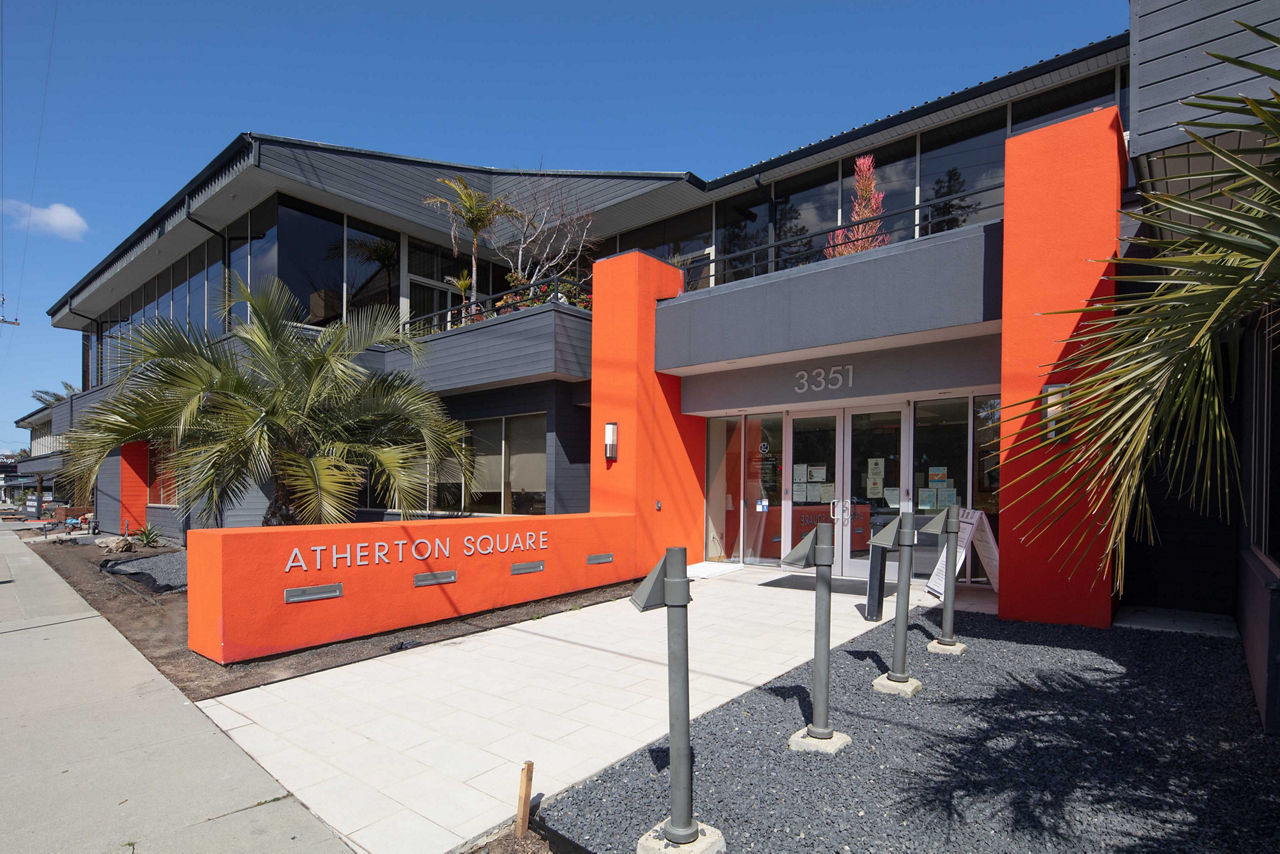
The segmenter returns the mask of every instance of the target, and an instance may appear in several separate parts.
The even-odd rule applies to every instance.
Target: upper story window
[[[343,284],[344,280],[343,243],[344,228],[342,215],[302,201],[280,196],[277,215],[279,242],[286,249],[278,257],[278,275],[302,306],[305,323],[320,326],[340,320],[343,312]]]

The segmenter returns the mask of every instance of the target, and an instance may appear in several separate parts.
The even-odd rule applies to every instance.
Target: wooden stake
[[[518,798],[515,834],[517,838],[523,838],[528,829],[530,810],[530,802],[534,764],[532,761],[525,761],[521,773]]]

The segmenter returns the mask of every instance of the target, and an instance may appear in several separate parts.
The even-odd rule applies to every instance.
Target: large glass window
[[[399,235],[348,216],[347,227],[347,302],[349,308],[376,305],[398,306],[399,294]]]
[[[638,249],[645,251],[686,271],[685,290],[694,290],[704,286],[710,282],[709,258],[707,251],[712,244],[712,207],[706,206],[621,235],[618,243],[619,251]],[[603,254],[613,254],[613,247]]]
[[[211,335],[220,336],[225,332],[224,315],[224,307],[227,300],[225,262],[225,241],[219,237],[213,237],[205,244],[206,272],[206,326]]]
[[[188,259],[184,258],[175,265],[172,272],[173,287],[171,293],[171,318],[174,323],[183,327],[187,326],[188,278]]]
[[[840,204],[840,186],[837,164],[833,164],[778,182],[774,189],[774,240],[780,243],[776,251],[778,270],[822,260],[827,241],[826,231],[836,227]]]
[[[313,325],[325,325],[341,319],[343,303],[343,225],[341,215],[317,206],[281,196],[278,212],[278,229],[281,248],[278,259],[279,277],[301,303],[304,313],[304,322]]]
[[[1114,68],[1096,75],[1012,103],[1012,132],[1016,134],[1087,113],[1105,106],[1113,105],[1116,100],[1116,85]]]
[[[474,481],[465,500],[465,508],[472,512],[497,514],[502,512],[503,461],[502,418],[467,422],[474,458]]]
[[[771,196],[769,187],[764,187],[718,203],[716,211],[716,231],[717,285],[770,272],[770,252],[766,249],[750,251],[756,247],[765,246],[770,242],[770,216]]]
[[[504,513],[542,515],[546,513],[547,455],[547,419],[544,413],[505,418],[505,452]]]
[[[278,276],[277,202],[274,196],[261,203],[251,211],[250,218],[251,233],[250,250],[250,267],[252,278],[252,287],[255,293],[263,288],[269,279]]]
[[[159,274],[157,281],[156,317],[172,320],[172,288],[174,280],[174,276],[179,274],[178,264]],[[180,274],[185,278],[185,257],[181,263],[183,270]]]
[[[142,285],[143,303],[143,320],[150,320],[156,318],[157,294],[158,279],[151,279]]]
[[[876,181],[876,191],[884,194],[881,204],[882,213],[889,214],[882,219],[878,230],[866,228],[857,231],[855,236],[872,235],[886,235],[889,243],[913,238],[915,234],[915,214],[917,174],[916,139],[912,137],[883,147],[871,153]],[[858,157],[849,157],[842,163],[843,187],[841,195],[842,223],[849,224],[861,219],[855,216],[854,205],[856,197],[855,180]]]
[[[997,542],[1000,542],[998,489],[999,475],[1000,399],[998,395],[978,395],[973,398],[973,439],[972,508],[985,512]],[[969,580],[985,580],[987,576],[977,551],[973,549],[969,573]]]
[[[740,559],[740,530],[742,499],[742,420],[739,416],[707,418],[707,461],[706,492],[707,496],[706,559],[712,561],[736,561]]]
[[[206,283],[205,246],[200,246],[188,256],[189,278],[187,288],[187,311],[188,323],[191,327],[201,329],[205,328],[206,297]]]
[[[176,505],[176,489],[171,468],[167,463],[167,455],[164,449],[157,446],[148,446],[148,503],[155,505]]]
[[[913,465],[912,470],[918,528],[951,505],[963,506],[967,500],[970,463],[970,397],[918,401],[914,408]],[[942,535],[919,534],[917,542],[915,572],[927,575],[935,565],[945,543]]]
[[[932,203],[921,210],[921,234],[933,234],[957,228],[966,224],[996,219],[1001,216],[1002,191],[985,189],[1003,181],[1004,169],[1003,161],[1007,126],[1006,108],[1001,107],[921,134],[920,193],[922,203]]]
[[[236,276],[247,285],[249,281],[249,218],[247,214],[229,225],[226,230],[226,260],[228,275],[232,283]],[[240,303],[235,305],[230,317],[231,322],[246,322],[248,317],[247,305]]]

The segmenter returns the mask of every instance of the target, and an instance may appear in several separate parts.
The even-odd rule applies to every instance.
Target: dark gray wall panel
[[[244,498],[236,505],[228,509],[224,515],[223,526],[228,528],[243,527],[256,527],[262,525],[262,519],[269,503],[270,495],[270,486],[263,486],[255,489],[250,489]]]
[[[441,394],[553,379],[586,378],[589,374],[589,346],[583,362],[581,338],[584,330],[589,340],[590,316],[578,310],[554,305],[543,305],[434,335],[426,339],[426,359],[415,367],[407,353],[386,353],[385,366],[387,370],[413,370],[433,390]]]
[[[17,464],[17,473],[23,475],[46,475],[58,472],[62,469],[66,461],[66,455],[62,451],[21,460]]]
[[[89,409],[101,401],[107,399],[114,390],[114,386],[106,385],[73,395],[69,400],[61,402],[54,406],[51,413],[52,417],[52,431],[55,436],[66,432],[78,423]]]
[[[185,543],[185,533],[187,528],[186,517],[178,508],[168,506],[148,505],[146,509],[146,516],[148,525],[155,527],[162,536]]]
[[[1240,632],[1252,687],[1265,731],[1272,734],[1280,733],[1280,577],[1249,548],[1241,553],[1236,620]]]
[[[106,533],[121,534],[121,455],[118,448],[109,454],[100,469],[95,488],[95,513],[100,529]]]
[[[656,324],[656,369],[666,370],[982,322],[998,318],[1002,223],[966,227],[939,235],[683,295],[658,305]]]
[[[682,378],[682,411],[688,414],[702,414],[757,407],[785,409],[799,405],[883,395],[900,395],[907,397],[915,393],[1000,383],[1000,335],[990,336],[814,359],[736,370],[686,376]],[[843,375],[840,387],[798,392],[797,371],[830,370],[834,367]],[[844,365],[852,365],[852,388],[845,381]]]
[[[1280,20],[1280,5],[1271,0],[1131,0],[1131,70],[1130,149],[1133,156],[1155,152],[1186,141],[1186,134],[1176,126],[1177,122],[1204,117],[1204,113],[1178,103],[1194,94],[1243,94],[1266,97],[1270,81],[1251,72],[1228,65],[1206,55],[1210,51],[1272,66],[1280,65],[1280,50],[1244,31],[1234,23],[1237,19],[1272,31]]]

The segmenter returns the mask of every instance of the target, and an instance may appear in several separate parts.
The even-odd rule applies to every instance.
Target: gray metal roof
[[[815,158],[838,155],[859,141],[873,143],[896,130],[910,130],[926,116],[950,113],[1037,78],[1052,78],[1057,71],[1089,61],[1100,62],[1111,52],[1127,49],[1130,35],[1122,33],[863,125],[725,175],[708,182],[689,172],[613,172],[558,170],[516,170],[451,163],[250,132],[240,134],[202,170],[46,311],[51,317],[71,307],[71,299],[108,280],[174,228],[180,227],[193,211],[242,173],[251,170],[293,188],[301,187],[348,200],[368,210],[445,234],[451,230],[447,213],[422,204],[424,196],[452,194],[437,179],[461,175],[485,193],[508,196],[515,203],[533,193],[563,198],[573,209],[595,213],[597,233],[612,234],[704,204],[732,192],[734,185],[764,174],[804,168]],[[500,226],[494,240],[504,239]]]

